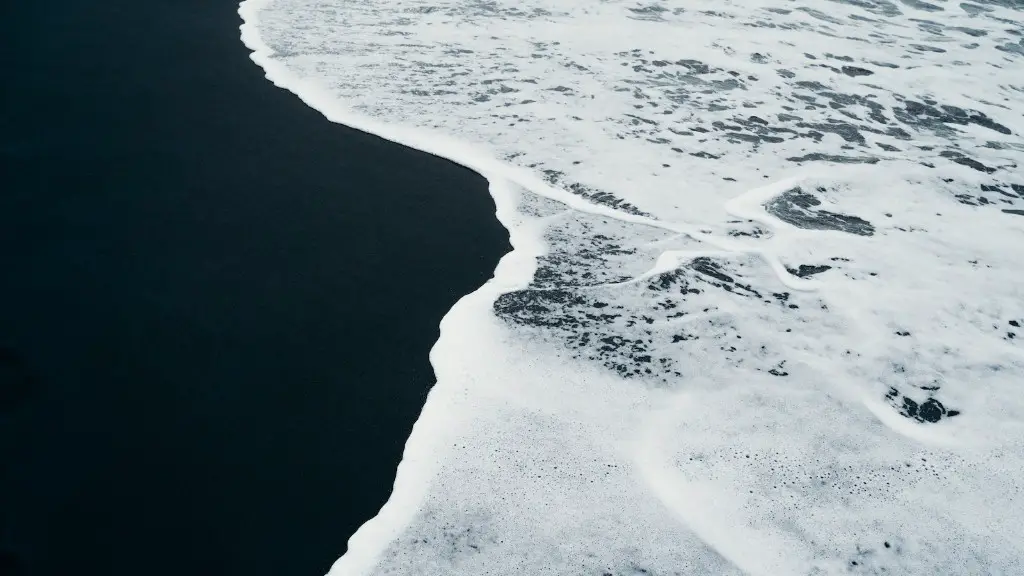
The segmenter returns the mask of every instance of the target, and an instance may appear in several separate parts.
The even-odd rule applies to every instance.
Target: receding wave
[[[356,533],[331,573],[340,576],[372,574],[751,574],[1024,574],[1024,140],[1024,6],[1019,1],[793,0],[628,2],[567,0],[247,0],[241,4],[243,40],[272,81],[293,92],[328,118],[450,159],[484,174],[515,249],[498,263],[493,279],[450,310],[430,358],[438,378],[407,444],[390,501]]]

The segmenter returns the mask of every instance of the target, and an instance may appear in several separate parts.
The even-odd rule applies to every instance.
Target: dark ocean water
[[[240,41],[234,1],[14,0],[0,5],[4,81],[0,98],[0,575],[317,575],[345,551],[346,538],[386,501],[405,440],[434,378],[427,357],[442,316],[458,298],[485,282],[508,245],[482,178],[455,165],[331,123],[265,79]]]

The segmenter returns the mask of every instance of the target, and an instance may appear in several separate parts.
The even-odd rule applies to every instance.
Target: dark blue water
[[[3,81],[0,91],[0,530],[0,575],[317,575],[345,551],[346,538],[385,502],[409,430],[434,379],[426,354],[438,336],[438,321],[457,299],[485,282],[508,245],[482,177],[443,161],[328,122],[293,96],[270,85],[238,39],[236,7],[233,1],[11,0],[0,5]]]

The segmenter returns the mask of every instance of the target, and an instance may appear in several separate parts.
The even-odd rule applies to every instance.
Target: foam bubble
[[[484,174],[515,251],[502,258],[491,281],[459,302],[444,319],[431,359],[438,380],[409,439],[390,501],[349,540],[349,551],[331,569],[335,575],[400,574],[1011,574],[1023,572],[1024,403],[1018,389],[1024,378],[1024,181],[1023,29],[1019,2],[759,1],[750,2],[400,1],[246,0],[241,37],[270,78],[331,119],[452,160]]]

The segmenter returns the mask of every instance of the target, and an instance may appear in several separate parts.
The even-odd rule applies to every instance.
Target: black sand
[[[0,575],[318,575],[345,551],[346,538],[385,502],[404,443],[433,379],[427,356],[442,316],[458,298],[486,281],[508,243],[482,178],[452,164],[333,124],[266,80],[238,39],[239,18],[233,1],[17,0],[0,5],[0,40],[5,61],[0,113],[0,523]]]

